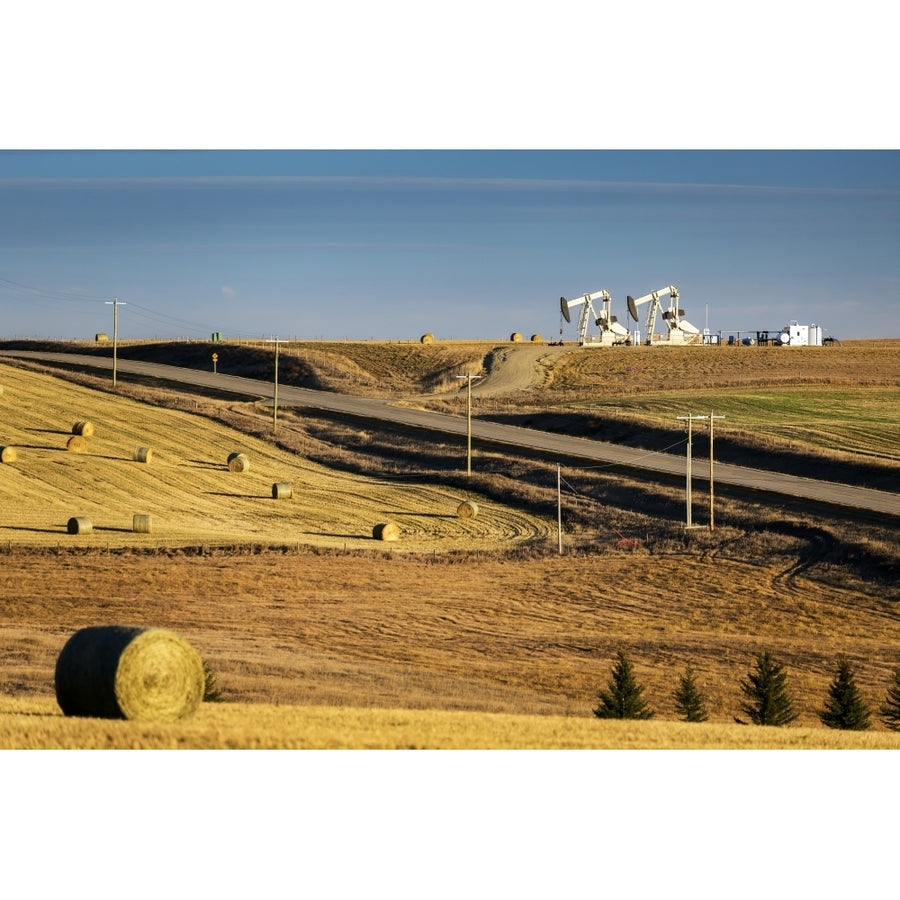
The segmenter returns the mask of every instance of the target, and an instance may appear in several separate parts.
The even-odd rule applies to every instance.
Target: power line
[[[57,300],[63,302],[96,302],[106,299],[102,297],[77,293],[47,289],[38,288],[20,283],[9,279],[0,278],[0,284],[4,284],[25,292],[42,296],[48,299]]]
[[[686,445],[686,439],[679,439],[679,440],[659,450],[649,451],[639,456],[634,458],[634,461],[644,460],[657,455],[666,453],[674,449]],[[622,465],[622,462],[613,462],[602,465],[594,466],[585,466],[569,467],[584,471],[599,470],[614,468]]]
[[[28,294],[45,300],[72,303],[85,303],[108,302],[106,297],[36,287],[4,278],[0,278],[0,285],[5,285]],[[177,325],[183,328],[194,329],[201,333],[205,333],[209,328],[204,325],[167,314],[129,300],[130,307],[144,312],[129,314],[160,324]],[[26,302],[26,298],[20,298],[22,302]]]
[[[207,326],[157,311],[141,305],[132,300],[128,300],[129,304],[135,309],[143,310],[143,315],[137,314],[142,318],[167,324],[176,324],[193,328],[203,332],[208,330]]]

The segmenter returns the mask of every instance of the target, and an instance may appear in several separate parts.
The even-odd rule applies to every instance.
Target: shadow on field
[[[374,540],[374,539],[371,533],[359,534],[339,533],[319,532],[302,532],[301,530],[300,534],[313,536],[351,539]]]
[[[259,493],[245,493],[227,492],[207,491],[203,493],[207,496],[215,496],[239,499],[246,499],[267,500],[271,502],[271,495]]]
[[[410,516],[418,518],[457,519],[459,517],[455,514],[447,513],[442,514],[438,513],[426,513],[408,510],[385,510],[382,515],[389,516]]]
[[[11,525],[6,525],[0,526],[0,529],[17,531],[22,532],[45,533],[66,533],[66,523],[56,528],[29,528]]]
[[[62,450],[68,452],[65,447],[63,447],[52,445],[35,445],[17,444],[16,447],[20,449],[37,450],[58,451]]]
[[[207,460],[187,460],[188,463],[193,466],[203,468],[227,471],[227,466],[222,463],[214,463]]]

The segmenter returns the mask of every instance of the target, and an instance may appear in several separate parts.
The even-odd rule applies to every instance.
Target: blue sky
[[[252,8],[158,0],[150,16],[142,5],[114,10],[103,0],[76,5],[54,5],[51,28],[45,4],[13,4],[2,15],[6,40],[0,73],[7,90],[0,125],[0,336],[90,337],[112,327],[110,300],[118,296],[122,338],[230,336],[417,340],[426,330],[441,338],[506,339],[513,331],[559,337],[559,298],[608,289],[618,318],[626,319],[626,298],[675,284],[690,323],[716,331],[776,329],[793,319],[818,324],[837,338],[898,336],[894,297],[900,287],[900,132],[892,110],[896,40],[875,0],[858,0],[852,18],[768,0],[728,17],[708,1],[615,5],[559,0],[551,11],[471,0],[425,7],[408,0],[301,5],[261,0]]]
[[[512,331],[573,339],[576,326],[560,322],[559,297],[609,289],[615,314],[626,320],[625,298],[675,284],[689,322],[716,331],[777,329],[791,320],[818,324],[839,339],[900,335],[896,298],[900,285],[900,153],[893,151],[667,150],[225,151],[21,150],[0,150],[0,336],[84,338],[112,327],[111,299],[118,297],[120,338],[206,337],[215,330],[232,337],[416,339],[427,330],[439,338],[506,339]]]

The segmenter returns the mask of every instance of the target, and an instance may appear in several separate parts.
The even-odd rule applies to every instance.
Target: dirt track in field
[[[498,398],[544,386],[549,380],[552,363],[567,353],[576,352],[577,348],[571,347],[549,347],[539,344],[518,344],[498,349],[491,354],[491,365],[486,377],[480,381],[473,381],[472,388],[473,397],[486,398]]]

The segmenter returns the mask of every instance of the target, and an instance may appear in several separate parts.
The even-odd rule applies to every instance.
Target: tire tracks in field
[[[797,587],[797,579],[801,576],[806,575],[816,564],[833,555],[839,543],[833,534],[825,529],[798,522],[782,521],[768,522],[765,529],[806,542],[806,548],[798,554],[796,561],[775,575],[772,580],[772,587],[780,593],[793,593]]]

